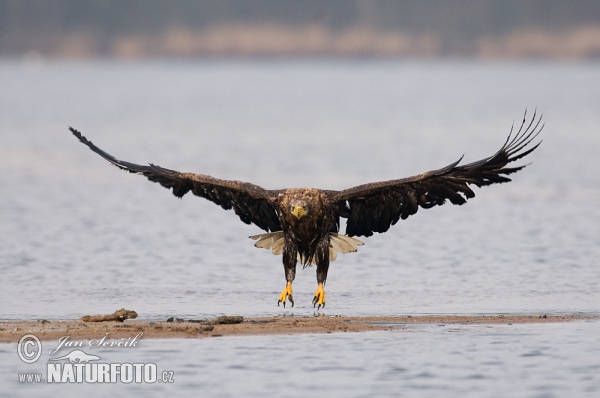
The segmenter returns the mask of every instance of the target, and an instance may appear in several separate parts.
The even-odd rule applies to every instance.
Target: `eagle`
[[[463,157],[445,167],[406,178],[364,184],[340,191],[309,188],[298,188],[269,190],[247,182],[219,179],[208,175],[177,171],[161,167],[154,164],[140,165],[117,159],[95,145],[74,128],[68,128],[82,143],[106,160],[121,169],[144,176],[150,181],[159,183],[180,198],[189,192],[213,202],[226,210],[233,210],[244,223],[255,225],[267,233],[250,236],[255,242],[256,247],[271,250],[273,254],[282,256],[286,284],[276,303],[285,307],[287,300],[293,308],[294,302],[292,287],[298,262],[305,267],[316,265],[317,290],[311,303],[319,310],[325,307],[326,299],[324,287],[327,277],[330,262],[335,260],[338,253],[357,252],[357,247],[365,244],[356,236],[371,237],[375,232],[384,233],[393,225],[417,213],[419,207],[426,209],[442,205],[448,201],[455,205],[461,205],[475,196],[472,186],[479,187],[512,181],[506,176],[523,169],[526,165],[507,167],[507,165],[528,155],[542,143],[531,143],[543,129],[542,116],[537,117],[535,112],[528,123],[526,111],[520,127],[514,134],[514,123],[504,144],[494,155],[468,164],[459,165]],[[346,219],[345,235],[339,232],[341,217]]]

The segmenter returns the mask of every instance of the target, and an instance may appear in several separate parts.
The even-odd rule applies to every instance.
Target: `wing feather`
[[[164,187],[171,190],[175,196],[180,197],[191,191],[195,195],[211,201],[226,210],[233,209],[243,222],[247,224],[253,223],[265,231],[279,231],[281,227],[274,202],[278,192],[267,190],[259,186],[245,182],[218,179],[207,175],[180,172],[168,169],[152,164],[145,166],[119,160],[97,147],[77,130],[70,127],[70,131],[84,144],[96,153],[117,167],[130,172],[144,175],[151,181],[159,183]]]
[[[340,216],[347,218],[346,235],[351,236],[371,236],[375,232],[381,233],[385,232],[400,219],[405,219],[417,212],[419,207],[427,209],[436,206],[442,205],[447,201],[460,206],[476,195],[468,185],[483,186],[512,181],[507,176],[524,168],[526,166],[504,167],[509,163],[519,160],[533,151],[540,145],[541,141],[534,146],[530,145],[545,126],[541,123],[542,117],[537,117],[536,111],[528,124],[526,113],[518,131],[513,136],[513,127],[504,144],[493,156],[460,166],[462,158],[443,168],[407,178],[366,184],[341,191],[327,191],[331,201],[337,202]]]

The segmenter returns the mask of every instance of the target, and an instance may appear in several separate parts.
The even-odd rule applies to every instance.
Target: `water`
[[[600,389],[600,348],[598,344],[599,322],[522,325],[425,325],[406,330],[347,334],[234,337],[193,340],[147,340],[133,350],[105,349],[101,351],[102,359],[118,362],[156,362],[159,371],[175,370],[173,384],[35,384],[18,384],[16,372],[45,372],[45,364],[50,355],[43,355],[39,365],[26,365],[19,361],[12,346],[0,345],[0,355],[8,360],[0,364],[3,386],[14,395],[33,396],[83,393],[91,397],[125,392],[147,396],[164,396],[172,392],[216,397],[239,396],[257,397],[279,395],[300,397],[310,395],[366,397],[373,396],[466,397],[560,397],[597,396]]]
[[[598,63],[494,63],[474,62],[316,61],[57,62],[34,64],[3,60],[0,65],[0,285],[1,319],[70,319],[127,308],[138,311],[140,319],[163,320],[170,316],[199,318],[224,314],[251,316],[286,314],[313,315],[311,301],[316,285],[314,269],[299,270],[294,287],[296,307],[284,310],[274,305],[285,282],[280,258],[255,248],[248,236],[261,232],[207,201],[189,195],[178,201],[164,188],[110,166],[71,136],[66,127],[72,125],[105,150],[121,159],[256,183],[267,188],[310,186],[337,190],[367,182],[404,177],[449,164],[464,153],[467,162],[491,155],[503,142],[512,122],[519,122],[526,107],[544,112],[543,145],[524,161],[533,163],[506,185],[477,189],[475,198],[462,207],[448,205],[420,212],[384,234],[368,238],[357,254],[340,255],[329,271],[326,315],[476,314],[487,313],[528,314],[599,313],[600,182],[597,153],[600,143],[600,69]],[[453,333],[431,326],[410,331],[348,335],[229,338],[204,340],[144,341],[146,347],[129,354],[174,370],[183,380],[168,388],[181,393],[201,390],[210,395],[242,393],[241,386],[252,386],[251,394],[295,386],[289,395],[306,395],[320,391],[361,396],[371,392],[437,395],[441,386],[455,394],[557,396],[598,392],[598,322],[561,325],[540,325],[460,327]],[[1,389],[26,394],[14,381],[23,367],[14,354],[14,345],[2,345]],[[499,364],[485,367],[484,358],[500,354]],[[365,362],[346,367],[358,355]],[[86,394],[101,390],[79,385]],[[539,349],[541,356],[519,356]],[[190,351],[195,355],[186,362],[180,358]],[[38,390],[46,396],[62,389]],[[281,372],[271,377],[267,365]],[[237,386],[223,387],[231,379]]]

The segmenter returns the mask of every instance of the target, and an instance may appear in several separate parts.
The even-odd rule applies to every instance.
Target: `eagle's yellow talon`
[[[288,281],[285,288],[283,290],[278,301],[278,307],[280,303],[283,303],[284,309],[286,304],[286,300],[289,300],[293,308],[294,302],[292,292],[292,282]]]
[[[314,296],[313,301],[313,307],[317,305],[317,309],[320,309],[322,306],[324,309],[326,300],[325,297],[325,292],[322,283],[318,283],[318,288]]]

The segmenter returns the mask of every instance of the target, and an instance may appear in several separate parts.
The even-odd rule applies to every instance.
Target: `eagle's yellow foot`
[[[292,282],[288,281],[285,288],[283,290],[278,301],[278,307],[280,303],[283,303],[284,309],[286,304],[286,300],[290,301],[292,307],[294,306],[294,302],[292,292]]]
[[[318,288],[314,296],[313,301],[313,307],[317,306],[318,311],[322,306],[324,309],[325,305],[325,292],[323,287],[323,283],[318,283]]]

